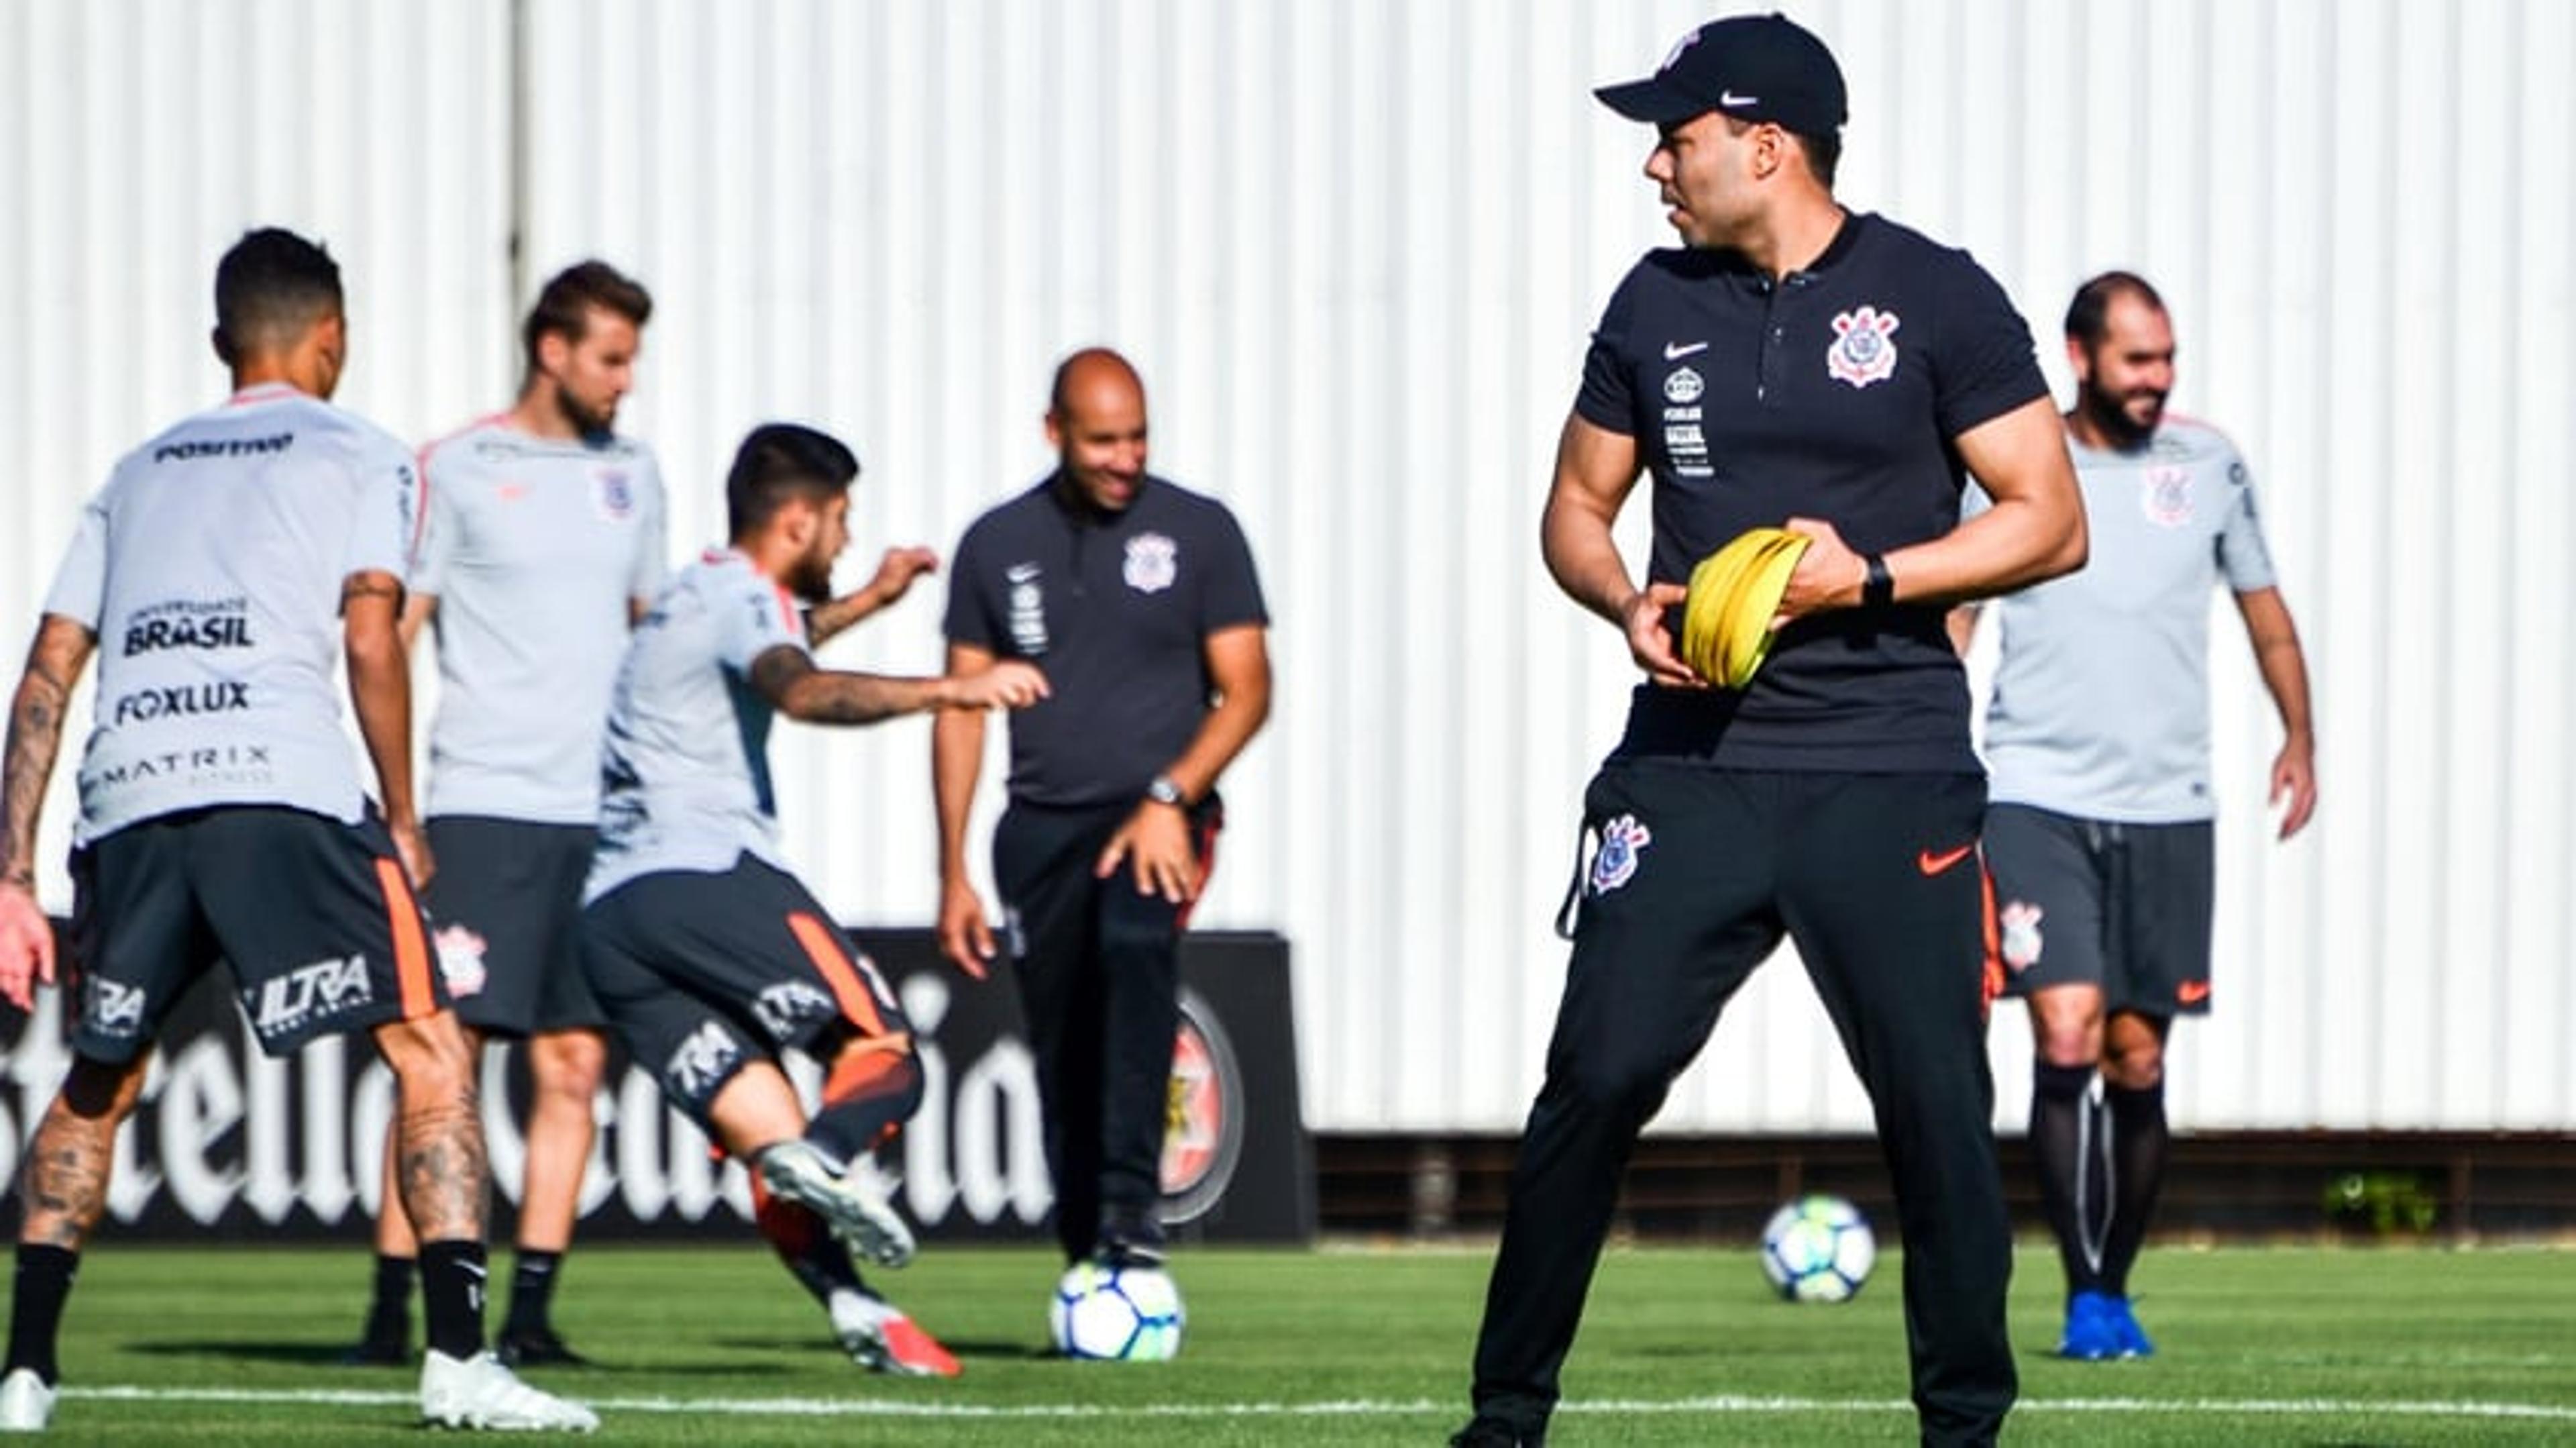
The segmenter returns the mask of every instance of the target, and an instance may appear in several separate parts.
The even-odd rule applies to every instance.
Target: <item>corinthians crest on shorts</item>
[[[1828,374],[1858,390],[1893,376],[1898,360],[1898,349],[1891,339],[1901,324],[1898,315],[1865,305],[1834,317],[1831,325],[1836,335],[1827,352]]]

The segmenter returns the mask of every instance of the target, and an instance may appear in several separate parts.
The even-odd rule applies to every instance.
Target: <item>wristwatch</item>
[[[1180,786],[1169,774],[1156,774],[1146,787],[1146,797],[1154,802],[1186,810],[1189,801]]]

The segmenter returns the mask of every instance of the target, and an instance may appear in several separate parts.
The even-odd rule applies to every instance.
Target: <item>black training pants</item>
[[[1978,776],[1760,772],[1613,760],[1588,789],[1586,824],[1603,842],[1584,883],[1579,924],[1542,1086],[1527,1123],[1477,1349],[1474,1396],[1480,1413],[1535,1430],[1557,1401],[1559,1369],[1570,1346],[1635,1138],[1707,1038],[1722,1006],[1783,937],[1791,937],[1873,1103],[1880,1140],[1898,1198],[1914,1388],[1925,1443],[1990,1443],[2017,1392],[2004,1315],[2011,1243],[1990,1128],[1992,1089],[1983,1042],[1983,883],[1975,851],[1985,794]]]
[[[1106,880],[1095,876],[1096,861],[1134,807],[1052,808],[1013,802],[996,829],[994,871],[1006,913],[1006,932],[1040,1085],[1058,1238],[1069,1261],[1090,1255],[1104,1226],[1149,1245],[1159,1241],[1160,1164],[1169,1110],[1170,1077],[1178,1018],[1178,945],[1186,911],[1157,895],[1139,894],[1128,861]],[[1193,817],[1194,833],[1203,865],[1215,811],[1211,801]]]

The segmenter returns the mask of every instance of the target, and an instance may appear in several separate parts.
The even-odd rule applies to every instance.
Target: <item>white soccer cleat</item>
[[[599,1418],[587,1408],[557,1397],[525,1383],[488,1351],[461,1360],[432,1349],[425,1354],[420,1391],[422,1417],[433,1426],[492,1431],[552,1431],[591,1432],[599,1426]]]
[[[56,1388],[47,1385],[33,1369],[19,1368],[0,1380],[0,1432],[42,1432],[47,1428],[58,1394]]]
[[[800,1203],[822,1216],[834,1231],[873,1263],[890,1268],[905,1266],[916,1251],[912,1232],[888,1199],[858,1172],[838,1170],[816,1147],[798,1138],[773,1144],[758,1155],[757,1162],[764,1185],[776,1196]]]
[[[827,1308],[837,1340],[856,1364],[873,1371],[896,1375],[956,1377],[962,1368],[953,1355],[895,1306],[871,1295],[843,1288],[832,1292]]]

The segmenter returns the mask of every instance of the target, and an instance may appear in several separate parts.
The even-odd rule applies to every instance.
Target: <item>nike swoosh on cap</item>
[[[1729,90],[1722,90],[1718,103],[1723,107],[1734,107],[1756,105],[1760,103],[1760,97],[1740,96]]]

